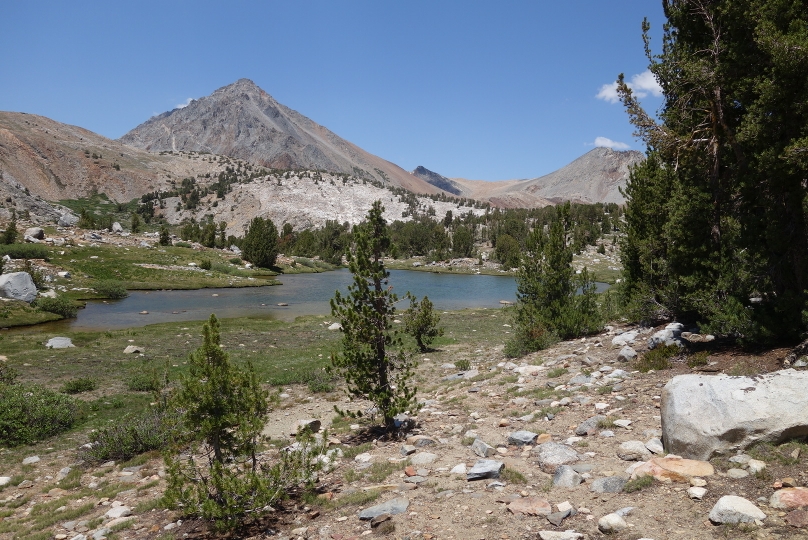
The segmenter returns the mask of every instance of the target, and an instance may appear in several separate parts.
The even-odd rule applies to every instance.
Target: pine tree
[[[228,354],[221,348],[219,323],[214,314],[210,318],[203,328],[203,344],[189,357],[189,373],[182,378],[181,385],[172,402],[173,408],[183,412],[183,423],[191,441],[189,448],[180,448],[181,454],[168,457],[168,483],[163,502],[169,507],[180,509],[186,515],[212,519],[218,529],[232,529],[246,518],[257,517],[283,496],[290,487],[313,480],[312,473],[317,469],[316,460],[323,447],[306,440],[294,450],[282,453],[273,464],[258,452],[268,411],[268,394],[260,385],[252,365],[248,362],[245,368],[237,368],[230,363]]]
[[[343,331],[342,352],[331,354],[332,368],[345,379],[347,394],[372,402],[382,416],[386,429],[391,430],[395,425],[394,417],[401,412],[418,410],[415,398],[416,388],[410,386],[415,365],[401,345],[401,339],[392,328],[397,296],[392,290],[382,258],[390,246],[389,233],[383,215],[384,209],[380,201],[375,201],[364,222],[354,228],[355,249],[348,253],[349,268],[354,277],[345,297],[337,290],[331,302],[332,315],[339,319]]]
[[[626,240],[627,277],[634,303],[654,306],[685,322],[698,322],[705,331],[760,341],[797,337],[807,327],[803,321],[808,285],[808,230],[805,213],[805,179],[808,175],[808,107],[802,106],[808,99],[808,13],[802,0],[665,0],[664,5],[667,21],[661,55],[651,56],[647,22],[643,22],[643,35],[650,67],[663,89],[665,100],[660,123],[645,112],[621,76],[617,86],[631,120],[648,146],[649,159],[655,162],[634,174],[634,195],[628,199],[626,217],[635,234]],[[652,191],[668,195],[656,203],[665,222],[658,228],[658,218],[640,209]],[[662,231],[658,241],[653,240],[654,229]]]
[[[594,296],[595,285],[586,268],[576,275],[572,267],[573,253],[569,240],[572,223],[570,216],[570,204],[566,203],[557,208],[557,217],[551,224],[548,233],[538,226],[528,236],[526,246],[517,277],[517,303],[515,309],[515,337],[507,346],[506,352],[512,356],[520,356],[528,352],[545,348],[560,338],[567,339],[596,331],[600,324],[600,315]]]
[[[415,296],[408,294],[410,302],[410,308],[404,314],[403,319],[405,331],[415,338],[417,344],[421,352],[427,352],[430,345],[436,337],[444,336],[444,328],[438,326],[440,322],[440,315],[433,310],[433,305],[426,295],[419,303]]]
[[[19,234],[17,227],[16,212],[12,210],[12,214],[11,219],[4,232],[3,233],[2,238],[0,238],[0,243],[8,245],[15,243],[17,238]]]
[[[272,267],[275,263],[278,253],[278,232],[273,222],[269,219],[264,219],[260,217],[254,217],[242,242],[242,257],[248,261],[259,267],[266,268]]]

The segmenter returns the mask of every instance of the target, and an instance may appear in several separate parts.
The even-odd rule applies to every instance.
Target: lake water
[[[347,268],[334,271],[316,274],[298,274],[277,276],[283,285],[246,288],[223,288],[217,289],[154,291],[131,291],[127,298],[117,301],[89,301],[85,309],[79,309],[77,318],[36,326],[38,332],[107,330],[137,327],[155,323],[204,320],[214,313],[220,318],[260,316],[288,321],[302,315],[322,315],[330,313],[330,301],[336,289],[345,294],[353,278]],[[419,298],[428,296],[437,310],[456,310],[466,308],[500,308],[502,300],[513,302],[516,298],[515,278],[508,276],[497,276],[435,273],[399,270],[391,270],[389,283],[401,299],[408,290]],[[404,309],[410,304],[403,298],[399,303],[399,309]],[[605,284],[598,284],[599,292],[609,287]],[[289,306],[278,306],[282,302]]]

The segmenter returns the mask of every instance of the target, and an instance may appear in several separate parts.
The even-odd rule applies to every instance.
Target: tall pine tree
[[[644,111],[621,76],[617,87],[637,133],[648,145],[648,161],[634,171],[626,193],[628,230],[624,258],[629,296],[635,303],[683,320],[700,323],[707,331],[759,341],[797,338],[805,329],[806,290],[808,286],[808,234],[805,217],[808,165],[808,15],[803,0],[663,0],[667,20],[661,55],[651,55],[647,22],[643,22],[643,34],[650,67],[662,87],[666,99],[659,123]],[[652,204],[659,212],[639,207]]]

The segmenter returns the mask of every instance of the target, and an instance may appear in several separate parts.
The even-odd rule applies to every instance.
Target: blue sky
[[[635,80],[646,108],[655,112],[662,103],[649,76],[640,33],[643,16],[652,23],[652,46],[659,50],[663,17],[661,0],[418,1],[304,0],[245,2],[174,1],[102,2],[25,1],[4,3],[0,39],[0,110],[32,112],[116,138],[152,116],[208,94],[243,77],[251,79],[276,99],[363,148],[409,170],[421,165],[447,176],[490,180],[536,177],[556,170],[600,144],[642,150],[620,104],[613,102],[608,86],[622,72]]]

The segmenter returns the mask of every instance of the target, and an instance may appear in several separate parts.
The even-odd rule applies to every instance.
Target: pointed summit
[[[398,186],[420,193],[439,193],[438,189],[389,162],[367,152],[299,113],[279,103],[250,79],[242,78],[231,84],[218,89],[210,95],[193,101],[186,107],[166,112],[150,119],[121,137],[120,141],[135,147],[150,151],[205,151],[229,156],[272,168],[285,169],[314,169],[347,174]]]

